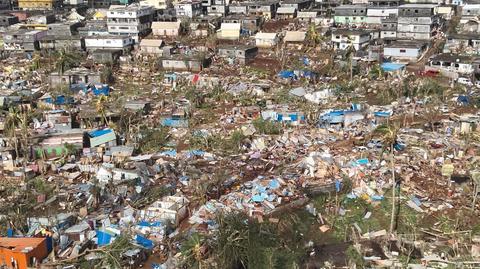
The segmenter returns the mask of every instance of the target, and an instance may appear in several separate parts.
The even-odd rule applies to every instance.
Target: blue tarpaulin
[[[359,165],[367,165],[369,162],[369,160],[365,158],[363,159],[359,159],[355,162]]]
[[[53,238],[51,236],[47,236],[46,239],[47,248],[47,252],[50,253],[53,249]]]
[[[397,141],[394,145],[394,149],[398,151],[404,150],[406,147],[406,145],[402,143],[398,142]]]
[[[52,97],[49,97],[41,99],[42,101],[46,103],[58,105],[73,104],[74,102],[74,98],[72,97],[66,97],[62,95],[60,95],[54,98]]]
[[[179,128],[183,127],[184,128],[188,127],[188,120],[184,119],[177,119],[171,118],[167,118],[163,120],[161,124],[163,125],[161,126],[171,127],[175,127]]]
[[[138,224],[138,226],[145,227],[161,227],[162,225],[162,223],[158,221],[154,222],[150,222],[142,220]]]
[[[310,66],[310,61],[308,57],[303,57],[302,60],[303,64],[308,66],[309,64]]]
[[[97,240],[97,244],[98,246],[102,246],[109,245],[110,244],[112,239],[112,235],[108,233],[98,230],[96,232]]]
[[[190,158],[194,156],[198,156],[201,157],[205,155],[205,152],[201,150],[192,150],[187,153],[187,157]]]
[[[164,151],[160,153],[160,155],[172,157],[176,157],[177,151],[175,150],[167,150],[169,151]]]
[[[374,116],[379,117],[389,117],[393,114],[390,112],[378,111],[380,112],[374,112]]]
[[[459,95],[457,99],[457,102],[463,104],[468,104],[470,103],[470,99],[469,96],[463,95]]]
[[[102,85],[94,85],[96,86],[92,87],[92,91],[95,96],[102,95],[108,96],[110,92],[110,87],[108,85],[104,84]]]
[[[335,186],[336,192],[340,192],[341,188],[341,181],[337,180],[335,180]]]
[[[403,69],[405,66],[405,64],[394,63],[390,63],[386,62],[386,63],[381,64],[381,67],[383,71],[387,72],[391,72]]]
[[[351,110],[354,111],[360,111],[361,109],[361,104],[357,104],[353,103],[351,105]]]
[[[140,245],[148,249],[152,249],[154,245],[152,241],[140,235],[136,235],[136,242]]]
[[[284,71],[280,71],[278,75],[279,77],[287,79],[285,78],[296,78],[296,76],[294,72],[289,70],[282,70]]]
[[[276,189],[280,187],[280,184],[278,180],[274,179],[272,179],[271,181],[270,179],[269,186],[272,189]]]
[[[98,137],[109,133],[113,131],[110,129],[99,129],[101,130],[97,130],[89,132],[89,135],[92,137]]]

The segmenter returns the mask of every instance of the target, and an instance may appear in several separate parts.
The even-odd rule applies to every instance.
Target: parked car
[[[463,77],[459,77],[456,82],[463,85],[469,86],[473,86],[473,85],[472,81],[468,78]]]
[[[420,76],[425,77],[435,77],[439,75],[439,71],[431,70],[425,70],[423,71],[419,71],[416,73]]]

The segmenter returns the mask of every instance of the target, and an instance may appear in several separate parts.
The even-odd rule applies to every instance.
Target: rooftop
[[[453,33],[449,35],[448,34],[447,39],[469,39],[480,40],[480,35],[477,33]]]
[[[363,8],[365,9],[368,7],[365,5],[341,5],[334,8],[337,9],[359,9]]]
[[[11,238],[4,237],[0,238],[0,248],[7,248],[15,252],[22,252],[27,253],[31,251],[35,248],[44,243],[45,239],[45,238],[30,238],[25,237],[19,238]]]
[[[432,4],[403,4],[405,5],[400,5],[399,8],[433,8],[438,7],[438,5]]]
[[[426,43],[427,42],[415,41],[396,41],[391,44],[387,45],[384,46],[387,48],[419,48],[423,47]]]
[[[291,14],[295,13],[296,9],[295,7],[279,7],[277,10],[277,14]]]
[[[163,45],[163,40],[159,39],[142,39],[140,43],[140,46],[155,47],[159,47]]]
[[[219,45],[219,50],[223,49],[234,50],[246,50],[253,49],[257,48],[255,46],[243,45],[221,45],[220,47]]]
[[[334,29],[333,31],[332,29],[332,34],[352,35],[365,34],[369,34],[376,31],[372,30],[366,29]]]
[[[88,36],[84,38],[87,39],[121,39],[119,40],[127,39],[131,39],[131,37],[130,36],[112,35],[95,35],[93,36]]]
[[[135,4],[133,4],[128,6],[118,5],[114,5],[110,6],[109,11],[135,11],[152,9],[152,7],[150,6],[143,6]]]
[[[477,58],[472,56],[453,54],[447,53],[441,53],[443,54],[438,54],[431,57],[430,60],[433,61],[453,62],[470,63],[472,62]]]
[[[277,37],[278,35],[278,33],[270,33],[260,32],[255,35],[255,38],[262,39],[273,39]]]

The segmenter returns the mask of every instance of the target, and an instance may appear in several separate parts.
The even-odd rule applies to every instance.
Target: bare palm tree
[[[396,144],[398,137],[399,126],[395,125],[381,125],[375,129],[375,133],[383,139],[384,149],[388,147],[390,151],[391,155],[391,171],[392,179],[391,177],[392,191],[392,202],[391,215],[390,228],[389,230],[391,234],[393,233],[395,228],[396,204],[396,186],[395,169],[394,146]]]
[[[356,51],[353,45],[350,40],[350,42],[349,45],[346,47],[345,52],[345,56],[348,60],[350,73],[350,81],[352,81],[353,77],[353,56],[354,56]]]
[[[20,123],[20,114],[18,109],[13,107],[11,107],[6,117],[4,130],[7,135],[10,139],[10,143],[14,145],[15,153],[17,159],[19,156],[19,151],[17,135],[16,129],[19,127]]]
[[[109,123],[108,122],[106,115],[106,110],[108,101],[108,97],[104,95],[100,95],[96,101],[95,106],[96,106],[96,110],[101,116],[104,123],[105,124]]]

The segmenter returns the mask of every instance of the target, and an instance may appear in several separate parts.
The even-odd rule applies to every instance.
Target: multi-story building
[[[475,64],[477,59],[476,57],[463,55],[446,53],[441,53],[443,54],[439,54],[432,56],[429,60],[429,65],[432,69],[440,71],[443,73],[454,73],[450,75],[453,77],[458,77],[458,75],[471,76],[475,71]]]
[[[331,40],[333,44],[335,49],[344,50],[351,46],[357,51],[365,49],[371,40],[378,38],[378,31],[369,30],[361,29],[336,29],[332,31]]]
[[[471,20],[479,21],[478,20],[479,15],[480,17],[480,4],[467,4],[463,6],[461,16],[460,24],[464,24],[469,22]]]
[[[400,5],[400,0],[368,0],[368,8],[373,7],[396,7]]]
[[[93,8],[108,8],[112,5],[128,5],[133,3],[135,1],[133,0],[88,0],[88,7]]]
[[[435,9],[438,7],[436,5],[426,4],[407,4],[399,7],[398,19],[397,34],[397,39],[426,40],[430,39],[435,33],[436,28],[440,27],[440,17],[436,15]]]
[[[194,1],[182,1],[174,4],[174,7],[176,12],[176,16],[179,17],[186,17],[191,18],[199,16],[202,14],[202,2],[193,0]]]
[[[253,2],[245,3],[247,6],[247,11],[249,15],[253,15],[265,17],[266,19],[270,19],[275,18],[276,14],[276,12],[279,6],[279,2],[277,1],[265,1],[261,2]]]
[[[256,33],[260,28],[263,22],[263,21],[262,17],[258,16],[247,16],[231,15],[224,18],[223,18],[222,22],[225,23],[240,23],[241,25],[241,30],[249,32],[251,34]]]
[[[382,19],[388,18],[392,16],[398,16],[398,8],[400,1],[398,0],[369,0],[367,7],[367,23],[370,25],[378,25],[382,24]]]
[[[212,16],[226,16],[229,12],[229,8],[230,0],[202,0],[202,12],[205,14]]]
[[[63,4],[61,0],[18,0],[18,7],[23,10],[51,10],[59,7]]]
[[[284,0],[280,2],[281,7],[294,7],[297,11],[301,11],[305,10],[310,9],[313,4],[313,1],[311,0]]]
[[[4,15],[0,15],[0,27],[6,27],[15,24],[20,22],[16,16]]]
[[[12,30],[5,33],[3,37],[4,46],[4,50],[13,51],[33,51],[39,49],[39,40],[47,35],[47,31],[32,30],[22,29],[17,30]]]
[[[108,32],[113,35],[120,35],[131,36],[137,43],[140,38],[146,35],[150,32],[151,28],[152,21],[153,15],[153,7],[149,6],[141,6],[136,4],[132,4],[132,5],[124,7],[118,6],[113,6],[108,10],[107,15],[107,22]]]
[[[279,6],[279,1],[263,1],[261,2],[243,2],[229,5],[229,12],[232,14],[241,14],[250,15],[261,16],[267,19],[275,18],[277,10]]]
[[[148,6],[152,6],[156,9],[158,9],[165,10],[165,9],[173,7],[172,5],[172,1],[170,0],[142,0],[141,2],[140,0],[140,5]]]
[[[367,8],[366,5],[342,5],[335,8],[335,13],[334,20],[336,24],[361,25],[360,24],[366,23]]]
[[[398,14],[398,7],[392,6],[377,6],[373,7],[368,7],[367,12],[367,16],[366,20],[367,24],[372,25],[379,25],[382,23],[382,19],[388,18],[389,17],[393,15],[393,16],[397,16]]]
[[[0,0],[0,10],[9,9],[10,7],[10,1],[8,0]]]
[[[397,16],[392,15],[384,19],[383,17],[381,20],[381,25],[380,30],[381,30],[380,34],[380,38],[385,41],[387,41],[386,43],[391,40],[395,40],[397,37],[397,20],[398,20]]]
[[[211,3],[213,3],[209,6],[207,6],[207,14],[213,16],[225,16],[228,14],[229,10],[228,1],[224,0],[212,0]]]
[[[334,12],[335,8],[340,5],[341,1],[339,0],[318,0],[314,2],[315,8],[311,11],[317,11],[319,15],[319,16],[326,17],[331,17]]]
[[[111,36],[91,36],[85,37],[85,48],[88,50],[128,50],[132,48],[134,41],[132,37],[126,36],[115,36],[109,35]]]

